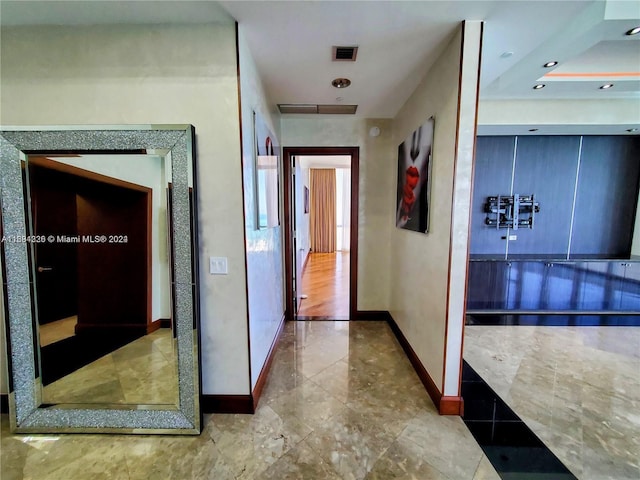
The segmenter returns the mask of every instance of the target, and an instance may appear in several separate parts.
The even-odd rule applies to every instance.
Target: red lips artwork
[[[406,171],[405,184],[403,188],[402,208],[402,216],[403,220],[407,220],[413,207],[415,200],[414,190],[418,184],[420,176],[418,169],[414,166],[410,166]]]

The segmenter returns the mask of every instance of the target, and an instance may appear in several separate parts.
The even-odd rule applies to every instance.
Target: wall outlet
[[[228,275],[228,270],[227,257],[210,257],[210,274],[215,275]]]
[[[517,240],[517,235],[509,235],[508,239],[509,241],[513,241]]]

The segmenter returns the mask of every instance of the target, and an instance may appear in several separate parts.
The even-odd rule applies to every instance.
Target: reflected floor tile
[[[61,403],[165,404],[177,405],[178,397],[177,375],[173,352],[173,342],[170,329],[160,329],[150,334],[140,338],[104,356],[44,387],[43,392],[44,402],[52,404]],[[162,349],[156,346],[163,345]]]
[[[334,397],[315,383],[308,381],[297,387],[289,392],[278,397],[268,403],[271,408],[281,416],[293,416],[313,428],[320,426],[330,418],[346,408],[344,404]]]
[[[368,480],[387,480],[391,479],[414,480],[453,480],[445,475],[430,464],[422,457],[423,449],[412,441],[402,438],[400,438],[393,443],[375,464],[373,468],[365,478]]]
[[[330,465],[317,455],[313,448],[308,445],[306,441],[301,441],[273,464],[260,474],[256,479],[267,480],[291,480],[310,479],[339,480],[343,479],[330,467]]]
[[[472,479],[483,456],[483,452],[471,435],[460,417],[441,416],[433,412],[422,412],[413,419],[398,438],[414,442],[422,451],[421,457],[438,470],[453,479]]]
[[[509,326],[466,326],[465,331],[465,359],[565,465],[582,480],[619,479],[640,478],[640,417],[637,413],[640,405],[640,327],[541,327]]]
[[[395,435],[387,432],[373,421],[372,415],[357,412],[349,408],[345,408],[316,428],[313,433],[308,436],[306,440],[333,469],[344,479],[363,479],[372,468],[376,461],[395,439]]]

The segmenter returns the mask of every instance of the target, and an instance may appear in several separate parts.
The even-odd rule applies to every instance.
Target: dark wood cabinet
[[[467,313],[506,312],[512,313],[523,312],[636,312],[640,313],[640,262],[634,261],[607,260],[588,261],[511,260],[471,260],[469,266],[467,297]]]

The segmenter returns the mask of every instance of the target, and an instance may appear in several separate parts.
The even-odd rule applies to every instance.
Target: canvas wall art
[[[408,136],[398,147],[398,165],[396,215],[396,227],[424,233],[428,232],[430,208],[432,149],[434,130],[434,118],[430,117],[426,122]]]

